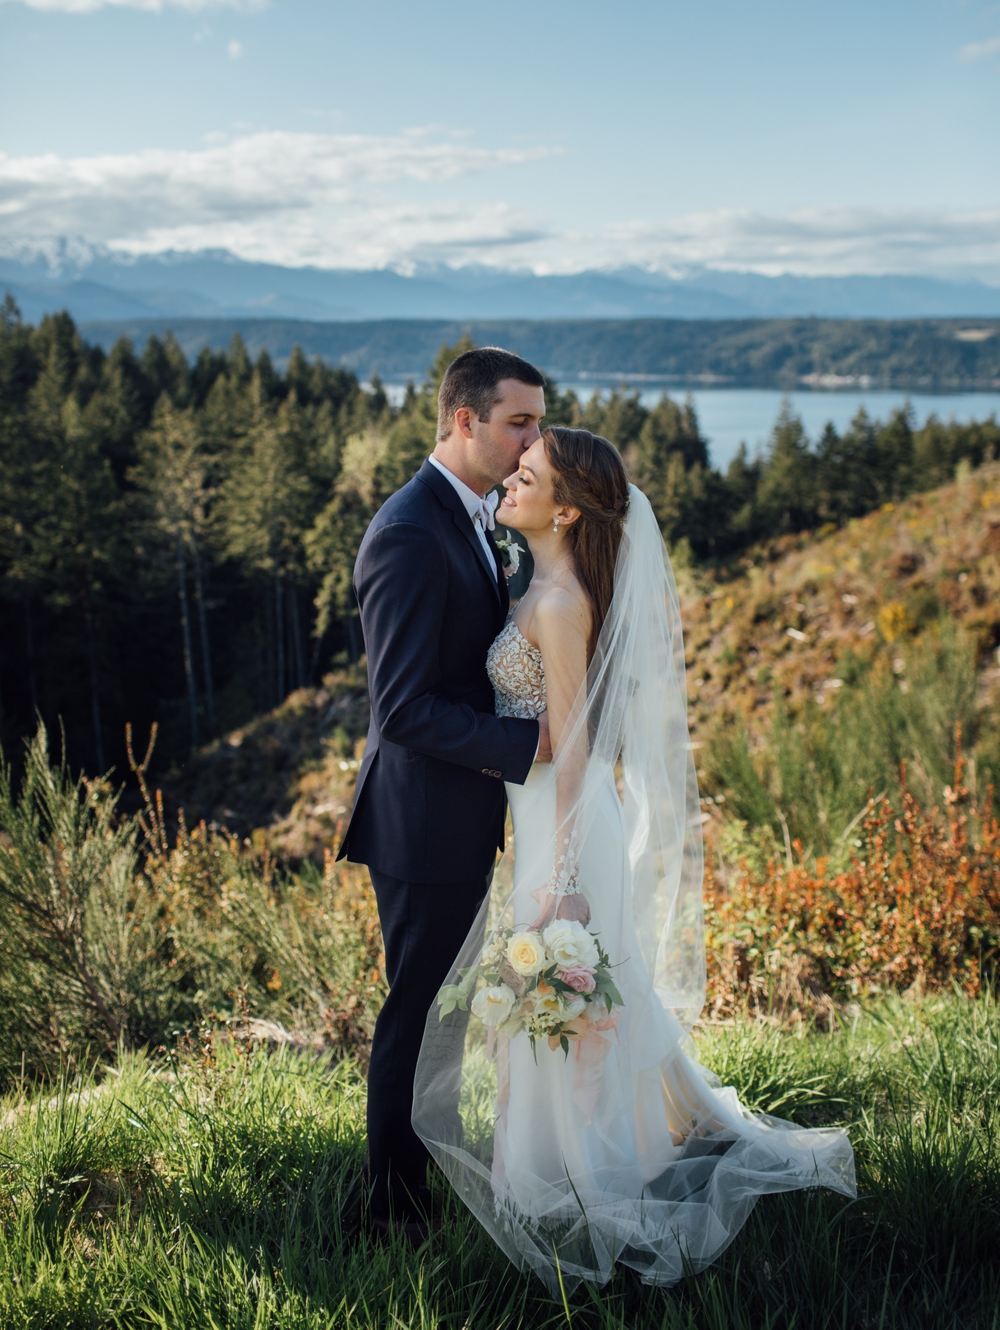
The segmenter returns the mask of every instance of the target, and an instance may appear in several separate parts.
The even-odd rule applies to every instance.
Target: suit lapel
[[[498,578],[496,554],[492,559],[487,554],[477,534],[474,524],[455,489],[430,462],[425,461],[416,477],[429,486],[444,506],[450,511],[455,525],[472,547],[480,566],[486,575],[493,592],[502,603],[502,596]]]

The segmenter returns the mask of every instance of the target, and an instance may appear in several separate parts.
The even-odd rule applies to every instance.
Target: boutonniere
[[[511,537],[507,536],[494,541],[500,553],[503,569],[506,577],[510,577],[518,572],[521,553],[525,552]]]

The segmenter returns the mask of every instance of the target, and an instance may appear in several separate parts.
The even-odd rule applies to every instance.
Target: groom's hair
[[[497,386],[502,380],[511,379],[533,386],[545,387],[545,379],[540,371],[520,356],[497,347],[483,347],[467,351],[457,357],[448,368],[439,390],[437,440],[446,439],[452,431],[455,411],[463,407],[471,410],[479,421],[488,421],[493,406],[502,398]]]

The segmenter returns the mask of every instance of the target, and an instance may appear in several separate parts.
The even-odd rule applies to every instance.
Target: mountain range
[[[45,313],[65,308],[80,322],[175,318],[297,319],[323,322],[392,319],[624,319],[635,318],[718,319],[822,317],[882,319],[1000,317],[1000,287],[911,275],[809,277],[700,269],[673,276],[634,268],[552,275],[469,267],[423,266],[412,271],[293,268],[242,260],[225,251],[177,252],[129,257],[79,242],[62,241],[32,250],[0,245],[0,293],[10,291],[26,319],[34,322]]]

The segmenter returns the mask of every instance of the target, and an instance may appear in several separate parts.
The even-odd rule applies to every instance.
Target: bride
[[[683,648],[677,595],[665,549],[648,500],[628,480],[614,445],[583,430],[551,428],[524,453],[497,517],[527,540],[535,565],[531,583],[489,651],[497,715],[533,717],[548,709],[554,761],[533,766],[524,786],[507,785],[514,835],[483,908],[428,1019],[415,1082],[413,1125],[463,1200],[517,1267],[534,1270],[553,1294],[582,1280],[605,1283],[617,1261],[640,1271],[645,1282],[668,1285],[718,1258],[764,1193],[823,1186],[854,1196],[853,1154],[845,1132],[805,1129],[749,1110],[694,1059],[688,1032],[700,1013],[704,992],[701,821],[686,715]]]

